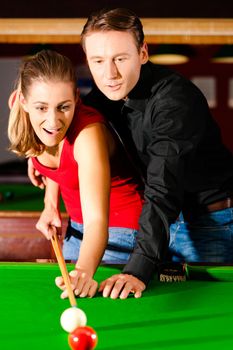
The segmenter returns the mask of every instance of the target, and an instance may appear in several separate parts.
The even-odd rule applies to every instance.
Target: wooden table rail
[[[0,211],[0,260],[4,261],[21,260],[27,261],[31,260],[46,259],[50,260],[55,258],[50,242],[37,230],[35,226],[40,216],[40,212],[34,211]],[[66,213],[62,213],[62,232],[65,233],[68,217]]]
[[[189,44],[233,44],[233,19],[227,19],[207,18],[203,19],[195,18],[142,18],[146,41],[150,44],[168,43]],[[0,43],[64,43],[69,44],[80,43],[80,36],[83,26],[86,21],[86,18],[0,18]]]

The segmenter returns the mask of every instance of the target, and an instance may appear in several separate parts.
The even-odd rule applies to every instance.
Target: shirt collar
[[[146,107],[147,101],[149,97],[151,94],[151,89],[154,83],[153,75],[150,67],[151,63],[147,62],[146,64],[142,65],[140,75],[139,81],[133,89],[129,94],[124,106],[136,110],[140,110],[138,111],[144,112]]]

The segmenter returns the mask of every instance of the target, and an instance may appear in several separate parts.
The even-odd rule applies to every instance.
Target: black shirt
[[[117,102],[108,100],[99,90],[94,88],[85,101],[100,110],[112,123],[122,139],[133,161],[144,177],[145,183],[145,202],[140,219],[140,229],[137,240],[137,244],[123,272],[132,274],[146,283],[150,280],[157,264],[164,260],[167,251],[169,240],[169,227],[177,218],[181,211],[188,213],[216,201],[227,197],[233,193],[233,156],[230,151],[226,149],[221,139],[220,130],[210,113],[206,99],[201,92],[192,82],[166,67],[157,66],[149,62],[142,66],[140,78],[136,86],[129,94],[126,102],[121,101]]]

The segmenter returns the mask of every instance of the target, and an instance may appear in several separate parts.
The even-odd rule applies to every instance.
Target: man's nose
[[[113,79],[117,78],[119,74],[116,64],[114,62],[110,61],[111,62],[106,62],[105,67],[105,78],[109,79]]]

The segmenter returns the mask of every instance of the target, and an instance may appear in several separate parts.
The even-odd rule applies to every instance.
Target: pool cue
[[[57,233],[57,232],[52,236],[51,240],[54,251],[60,268],[62,276],[64,280],[65,286],[67,290],[69,300],[72,307],[77,307],[77,303],[71,285],[69,276],[64,258],[62,252],[60,244],[58,240]]]

